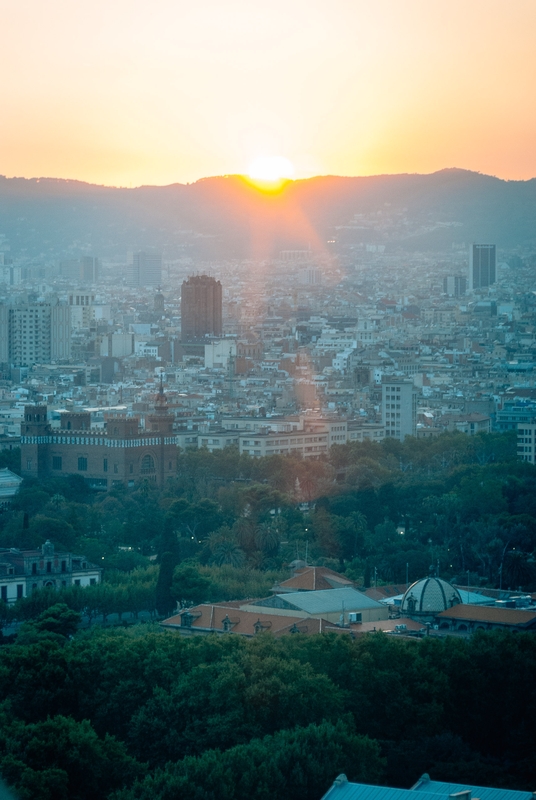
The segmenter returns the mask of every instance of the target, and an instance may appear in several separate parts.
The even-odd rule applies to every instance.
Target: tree
[[[31,724],[25,724],[18,720],[9,720],[4,710],[0,730],[0,768],[3,775],[22,800],[92,800],[96,797],[107,797],[109,792],[124,786],[142,773],[142,767],[127,754],[125,746],[109,735],[100,740],[88,721],[77,722],[69,718],[58,716]]]
[[[296,800],[316,800],[329,788],[337,774],[346,771],[350,780],[371,783],[378,782],[382,776],[384,765],[378,744],[366,737],[354,734],[350,725],[340,721],[334,724],[327,722],[286,730],[221,751],[209,749],[198,758],[188,757],[172,763],[129,790],[118,793],[117,800],[173,800],[186,795],[194,800],[205,800],[216,797],[221,800],[287,800],[290,796]]]
[[[183,563],[174,569],[171,594],[181,607],[189,605],[195,605],[202,602],[208,598],[210,589],[211,581],[200,573],[198,569],[192,564]]]
[[[81,620],[80,614],[70,608],[64,603],[56,603],[45,610],[33,621],[24,623],[20,630],[17,640],[18,643],[24,643],[36,635],[49,633],[59,637],[66,638],[75,634]]]
[[[174,611],[175,603],[172,591],[174,564],[173,555],[168,552],[164,552],[161,557],[159,573],[155,591],[155,604],[158,614],[163,616]]]

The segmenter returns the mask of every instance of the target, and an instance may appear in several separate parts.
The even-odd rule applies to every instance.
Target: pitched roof
[[[180,629],[184,632],[190,630],[202,632],[223,632],[227,629],[234,633],[250,636],[265,630],[271,631],[275,636],[296,632],[312,634],[323,632],[327,624],[331,629],[331,624],[321,619],[306,619],[302,618],[259,613],[255,611],[247,611],[226,605],[219,605],[202,604],[185,610],[159,623],[164,627],[175,629]],[[190,627],[183,624],[182,619],[185,614],[190,614],[193,619]],[[227,627],[223,622],[227,620]]]
[[[437,616],[443,618],[479,622],[485,622],[493,624],[512,625],[523,627],[527,627],[536,624],[536,611],[506,608],[499,608],[495,607],[460,604],[449,609],[440,612]]]
[[[377,601],[381,601],[387,598],[398,596],[403,596],[410,584],[403,583],[405,584],[398,584],[373,587],[366,589],[364,593],[369,597]]]
[[[343,780],[339,784],[337,780],[321,800],[411,800],[415,800],[414,792],[419,791],[420,800],[438,800],[458,791],[470,790],[473,798],[481,800],[532,800],[532,792],[527,792],[483,787],[461,784],[442,784],[441,782],[427,781],[420,782],[410,789],[402,789],[354,783]]]
[[[437,781],[425,780],[423,776],[412,788],[412,790],[422,792],[432,792],[437,795],[448,796],[457,792],[471,790],[472,797],[481,800],[532,800],[532,791],[522,791],[476,786],[465,784],[445,783]]]
[[[293,609],[312,614],[334,613],[340,611],[359,611],[363,609],[384,608],[381,604],[369,598],[363,593],[349,587],[347,588],[333,589],[317,591],[284,593],[258,601],[248,603],[249,606],[255,605],[256,607]]]
[[[348,586],[354,587],[354,582],[342,575],[326,567],[306,567],[297,570],[292,577],[276,585],[275,589],[283,591],[303,591],[326,590]]]

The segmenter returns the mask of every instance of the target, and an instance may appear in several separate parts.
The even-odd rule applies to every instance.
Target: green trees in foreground
[[[536,769],[534,720],[536,713],[536,638],[533,634],[483,633],[468,640],[451,637],[407,641],[378,633],[353,639],[348,635],[289,636],[276,639],[267,632],[248,640],[232,634],[186,638],[149,624],[126,629],[91,628],[73,633],[75,614],[60,603],[23,625],[15,643],[0,645],[0,774],[22,798],[46,800],[98,797],[120,800],[162,800],[179,797],[269,800],[290,797],[318,800],[341,771],[352,780],[408,787],[426,770],[436,779],[529,789]]]
[[[290,797],[300,800],[318,800],[331,784],[336,774],[346,770],[351,780],[374,783],[381,779],[384,765],[378,744],[363,736],[356,735],[348,722],[339,721],[280,731],[272,735],[230,748],[226,751],[208,750],[198,757],[189,757],[156,771],[134,787],[114,794],[114,800],[174,800],[182,796],[198,800],[285,800]]]

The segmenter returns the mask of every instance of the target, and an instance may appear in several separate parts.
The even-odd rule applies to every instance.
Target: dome
[[[412,584],[404,594],[401,604],[401,611],[411,616],[432,616],[463,602],[459,591],[446,581],[436,577],[428,577]]]

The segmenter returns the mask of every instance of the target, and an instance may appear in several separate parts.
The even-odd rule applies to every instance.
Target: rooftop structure
[[[436,577],[429,577],[415,582],[406,590],[401,603],[401,612],[411,617],[432,617],[445,610],[463,602],[459,591],[446,581]]]
[[[453,800],[499,800],[534,800],[534,793],[530,791],[519,791],[476,786],[467,784],[456,784],[431,781],[428,775],[424,774],[416,784],[410,789],[403,789],[348,782],[346,775],[341,774],[336,779],[333,785],[321,800],[411,800],[415,798],[415,792],[419,793],[421,800],[440,800],[440,798],[449,798]]]

